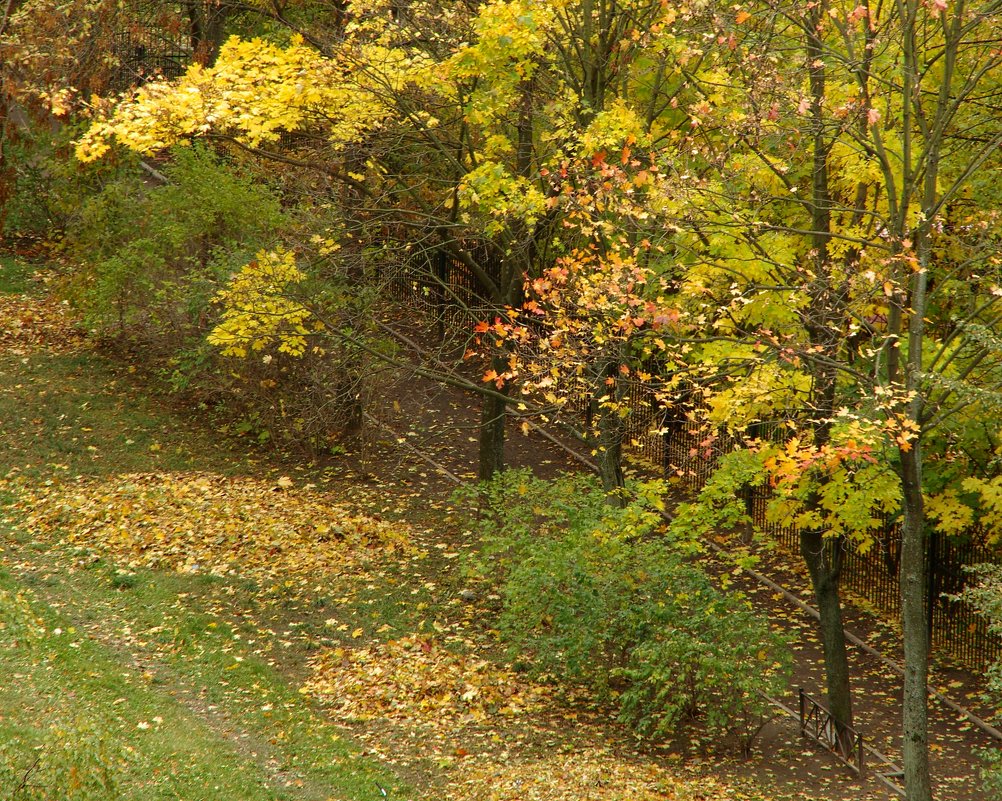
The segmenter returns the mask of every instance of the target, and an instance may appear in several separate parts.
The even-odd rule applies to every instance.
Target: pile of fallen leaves
[[[450,785],[448,797],[457,801],[591,801],[737,801],[751,798],[733,787],[679,766],[670,768],[646,761],[626,761],[602,749],[555,754],[541,759],[514,764],[509,762],[494,764],[481,761],[470,765],[473,770]]]
[[[68,304],[51,297],[35,298],[24,295],[0,295],[0,351],[8,351],[17,355],[26,355],[41,348],[53,351],[66,351],[78,348],[84,342],[84,335]]]
[[[343,573],[378,554],[407,549],[407,537],[395,526],[328,501],[323,494],[308,488],[292,489],[287,478],[275,484],[247,477],[231,478],[202,473],[129,474],[106,479],[79,479],[63,483],[49,480],[44,486],[21,487],[16,507],[25,514],[21,525],[40,539],[78,546],[125,560],[129,566],[165,567],[189,572],[242,573],[264,570],[282,576],[320,573]]]
[[[482,723],[498,716],[509,717],[541,708],[550,696],[547,687],[527,681],[508,668],[498,666],[476,656],[452,653],[428,637],[416,634],[358,649],[333,648],[322,652],[312,660],[313,674],[303,690],[320,697],[338,716],[358,720],[383,719],[434,724]]]

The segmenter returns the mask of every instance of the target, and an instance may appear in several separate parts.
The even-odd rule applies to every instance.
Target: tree
[[[670,267],[660,262],[664,248],[650,239],[664,234],[663,219],[649,211],[655,196],[663,203],[670,195],[669,180],[654,166],[631,155],[636,137],[629,132],[616,160],[609,162],[604,150],[589,159],[567,162],[551,179],[553,205],[561,207],[566,227],[572,230],[579,245],[525,285],[526,301],[518,308],[509,308],[491,324],[483,322],[477,326],[478,344],[489,352],[509,353],[501,372],[489,369],[484,378],[500,387],[514,382],[523,397],[532,398],[546,418],[580,428],[580,405],[585,405],[584,441],[591,444],[608,502],[618,505],[626,502],[622,456],[627,419],[631,412],[630,388],[638,385],[666,402],[670,391],[663,374],[675,356],[671,344],[684,325],[671,300]]]
[[[480,298],[495,309],[518,305],[525,276],[533,277],[574,243],[564,244],[557,206],[548,203],[548,175],[569,157],[592,156],[608,143],[624,139],[624,123],[665,131],[663,110],[679,87],[666,80],[665,55],[652,62],[645,49],[678,14],[655,2],[530,3],[493,1],[471,12],[458,7],[443,15],[434,3],[411,4],[404,12],[390,2],[357,2],[346,5],[344,35],[336,42],[295,35],[286,47],[258,39],[228,41],[211,68],[194,67],[178,81],[149,84],[94,123],[79,145],[78,154],[85,161],[101,157],[113,140],[140,152],[152,152],[192,136],[211,134],[261,156],[285,131],[320,136],[325,144],[304,158],[270,151],[276,159],[314,168],[344,185],[354,210],[344,212],[360,225],[378,218],[379,233],[405,239],[399,250],[425,252],[463,265],[474,276]],[[505,386],[483,393],[480,472],[484,479],[503,466]],[[625,97],[646,107],[646,117],[621,100]],[[503,354],[491,369],[504,370]]]
[[[999,5],[901,2],[878,6],[821,2],[805,8],[763,4],[736,16],[735,25],[754,26],[749,43],[767,33],[776,50],[799,55],[803,79],[736,46],[747,69],[756,68],[759,81],[727,82],[754,112],[727,124],[734,107],[711,103],[702,120],[730,133],[729,141],[716,142],[716,175],[703,188],[699,219],[688,240],[694,266],[682,288],[710,318],[725,344],[745,357],[744,386],[732,376],[719,383],[710,420],[744,407],[739,433],[773,418],[799,436],[785,445],[797,454],[796,520],[804,532],[802,552],[823,562],[811,570],[820,605],[825,584],[837,586],[840,540],[848,530],[866,547],[866,529],[839,526],[832,500],[858,505],[857,525],[881,508],[897,507],[903,516],[902,600],[906,645],[904,752],[909,799],[929,798],[925,709],[927,657],[924,564],[927,530],[923,474],[926,438],[954,414],[989,409],[998,383],[990,355],[997,352],[996,260],[982,232],[998,210],[998,188],[978,178],[978,170],[998,157],[998,48]],[[745,471],[746,478],[765,475],[777,486],[786,482],[775,449],[745,434],[746,445],[762,467]],[[868,474],[870,458],[882,467],[879,496],[870,491],[848,497],[847,466],[858,476]],[[849,708],[838,701],[829,664],[829,696],[836,715],[848,721]],[[702,346],[700,356],[710,363],[723,347],[718,340]],[[735,479],[743,477],[734,464],[727,464]],[[896,487],[885,479],[893,469]]]

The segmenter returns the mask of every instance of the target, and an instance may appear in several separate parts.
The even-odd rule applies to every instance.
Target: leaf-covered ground
[[[498,717],[509,718],[540,710],[553,695],[546,686],[524,680],[510,669],[471,653],[455,653],[446,649],[432,636],[407,635],[402,638],[355,649],[337,648],[326,650],[311,660],[312,676],[305,686],[306,691],[318,696],[340,718],[370,720],[377,718],[406,721],[435,727],[445,725],[454,727],[463,723],[485,723]]]
[[[0,294],[0,351],[17,356],[23,356],[43,348],[51,352],[64,352],[81,348],[86,341],[84,333],[68,305],[49,296],[39,298],[22,295],[10,295]]]
[[[246,477],[225,477],[203,473],[186,474],[156,473],[114,476],[109,479],[48,480],[41,485],[18,484],[16,509],[22,512],[21,527],[39,539],[48,538],[111,556],[128,568],[142,566],[192,572],[204,571],[216,575],[265,573],[274,579],[341,575],[374,558],[378,553],[407,548],[407,534],[396,526],[337,504],[311,486],[296,489],[291,479],[282,475],[275,483]]]
[[[643,753],[603,707],[579,692],[531,680],[507,659],[491,626],[497,600],[481,587],[471,594],[459,565],[475,545],[450,515],[445,487],[427,466],[379,440],[366,443],[366,485],[352,468],[247,461],[152,401],[110,362],[71,352],[80,339],[65,307],[51,301],[0,293],[0,503],[3,564],[9,575],[0,575],[0,613],[7,639],[0,669],[21,679],[0,688],[0,738],[18,738],[39,753],[52,754],[84,730],[116,749],[113,761],[125,798],[424,800],[429,801],[575,801],[888,798],[878,787],[864,789],[798,738],[795,726],[777,721],[753,761],[700,756],[701,747],[684,741]],[[437,446],[455,440],[455,423],[442,415],[442,399],[408,389],[399,399],[439,403],[426,416],[414,415],[411,441]],[[515,440],[516,455],[552,466],[562,459],[534,442]],[[23,773],[24,753],[0,752]]]
[[[456,789],[464,799],[482,799],[486,801],[549,801],[553,799],[583,801],[717,801],[747,799],[747,795],[733,786],[677,764],[669,768],[645,760],[629,761],[600,748],[571,753],[557,753],[538,760],[519,764],[488,762],[473,768],[468,776],[457,784]]]

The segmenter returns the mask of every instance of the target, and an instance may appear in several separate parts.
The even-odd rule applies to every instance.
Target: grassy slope
[[[0,576],[0,589],[8,600],[19,593],[44,631],[29,644],[0,629],[0,674],[13,678],[0,683],[0,742],[4,743],[0,778],[16,786],[27,773],[30,782],[53,787],[73,775],[76,797],[108,798],[107,784],[89,788],[83,778],[107,766],[122,798],[244,799],[317,798],[365,799],[382,797],[377,785],[393,787],[395,778],[357,756],[304,701],[295,682],[272,667],[266,648],[256,647],[254,623],[234,628],[237,610],[254,607],[250,586],[240,581],[144,571],[126,575],[89,553],[70,553],[31,542],[10,513],[0,527],[7,568]],[[190,469],[230,473],[246,471],[251,466],[183,429],[180,422],[130,391],[128,381],[104,360],[91,354],[31,355],[0,354],[0,475],[38,483],[50,477]],[[23,290],[25,282],[5,271],[2,289]],[[95,744],[90,758],[82,745],[88,734]],[[13,497],[0,485],[0,501]],[[4,798],[12,788],[0,786]]]

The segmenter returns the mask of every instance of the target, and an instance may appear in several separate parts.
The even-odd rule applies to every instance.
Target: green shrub
[[[108,732],[111,727],[84,719],[53,722],[36,747],[29,747],[30,735],[26,732],[25,742],[0,744],[0,797],[21,801],[113,801],[121,797],[120,787],[125,757],[125,750],[116,745]]]
[[[37,642],[43,631],[39,620],[31,607],[30,603],[22,593],[15,593],[5,590],[0,590],[0,645],[5,648],[26,647],[31,647]]]
[[[162,170],[169,182],[152,185],[148,176],[136,175],[115,181],[85,204],[64,240],[67,253],[83,266],[71,280],[67,291],[92,330],[124,340],[148,366],[157,370],[171,388],[218,412],[218,427],[261,444],[301,447],[310,452],[332,452],[338,435],[358,428],[365,394],[374,372],[370,350],[384,349],[372,334],[369,310],[377,291],[356,274],[364,264],[356,252],[346,255],[333,240],[341,230],[330,228],[337,211],[285,211],[272,191],[205,146],[177,147]],[[216,298],[229,279],[279,242],[292,252],[308,277],[288,290],[295,302],[305,304],[324,321],[325,334],[316,333],[302,356],[273,350],[252,352],[245,358],[225,357],[205,339],[222,314]]]
[[[0,198],[5,198],[0,213],[0,232],[6,236],[42,238],[54,241],[79,213],[82,207],[105,187],[125,175],[136,172],[138,158],[133,154],[116,151],[100,163],[84,165],[73,157],[73,143],[89,122],[72,120],[55,127],[47,117],[41,121],[30,121],[25,126],[8,124],[4,145],[9,173],[0,177],[8,186],[0,186]]]
[[[989,622],[989,630],[997,636],[1002,636],[1002,565],[994,564],[984,564],[970,568],[976,577],[965,589],[960,597],[975,607]],[[1002,798],[1002,754],[993,749],[985,749],[979,752],[983,760],[982,777],[987,797],[994,798]],[[989,667],[987,673],[986,690],[989,702],[1002,703],[1002,661],[998,661]]]
[[[621,715],[643,734],[652,737],[668,737],[685,719],[702,716],[709,730],[735,734],[743,751],[747,751],[765,718],[769,705],[760,694],[778,695],[785,687],[791,662],[786,643],[740,601],[713,588],[697,570],[676,572],[675,597],[655,636],[636,645],[623,672],[629,683],[621,698]]]
[[[251,259],[258,250],[271,243],[287,220],[278,201],[268,189],[238,174],[227,162],[205,147],[180,147],[173,150],[170,163],[162,169],[170,183],[148,186],[147,177],[137,174],[119,179],[85,203],[66,235],[66,251],[85,267],[74,280],[71,293],[92,327],[106,332],[126,334],[146,344],[174,353],[196,345],[208,322],[210,300],[229,274]]]
[[[737,595],[721,592],[691,559],[692,543],[667,540],[662,531],[659,482],[634,486],[635,498],[624,510],[607,505],[598,483],[586,477],[563,477],[551,482],[539,481],[526,472],[510,471],[485,486],[467,492],[467,501],[480,500],[484,551],[477,569],[497,582],[504,602],[499,628],[514,648],[531,656],[535,668],[564,679],[583,682],[618,705],[621,719],[631,724],[642,737],[670,738],[686,721],[701,719],[709,734],[733,733],[747,749],[769,708],[761,693],[777,693],[784,687],[792,659],[785,641]]]

